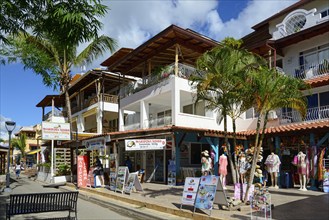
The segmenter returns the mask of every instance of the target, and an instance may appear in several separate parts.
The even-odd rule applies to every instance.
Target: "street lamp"
[[[7,166],[6,181],[6,185],[5,192],[11,192],[10,185],[10,175],[9,171],[10,165],[10,152],[11,140],[11,136],[12,132],[15,128],[16,126],[16,122],[10,121],[6,121],[5,124],[5,126],[8,132],[9,138],[9,143],[7,155]]]

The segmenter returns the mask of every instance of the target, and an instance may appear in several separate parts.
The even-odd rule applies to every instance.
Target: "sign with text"
[[[85,187],[87,186],[88,176],[88,158],[85,154],[84,156],[78,156],[78,187]]]
[[[70,124],[68,123],[64,123],[46,122],[42,122],[42,139],[45,140],[70,140]]]
[[[200,178],[191,177],[187,177],[185,180],[184,188],[183,193],[181,205],[194,205],[197,192],[200,180]]]
[[[131,139],[129,140],[125,140],[125,150],[128,151],[149,150],[161,150],[165,149],[166,143],[166,139]]]
[[[201,176],[200,178],[200,182],[198,190],[195,201],[195,205],[194,210],[194,212],[196,208],[208,210],[212,210],[215,198],[218,181],[218,176],[210,175],[206,176]]]
[[[110,138],[102,137],[100,138],[95,138],[83,141],[82,140],[82,145],[85,145],[86,149],[89,150],[104,150],[106,145],[107,144],[105,143],[110,141]]]
[[[115,193],[116,192],[118,191],[122,193],[124,192],[125,185],[126,185],[129,173],[128,167],[124,166],[120,166],[119,165],[117,174],[116,179]]]
[[[109,179],[110,190],[113,190],[114,191],[116,187],[116,169],[117,171],[116,166],[117,168],[116,163],[116,154],[110,154],[110,176],[109,174],[110,181]]]

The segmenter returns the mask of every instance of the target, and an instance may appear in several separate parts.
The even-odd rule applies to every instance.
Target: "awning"
[[[41,149],[36,149],[38,150],[33,150],[25,154],[29,155],[32,155],[37,153],[41,151]]]

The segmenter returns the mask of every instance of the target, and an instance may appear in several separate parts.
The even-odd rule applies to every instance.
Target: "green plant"
[[[58,170],[57,174],[58,176],[62,176],[69,175],[70,173],[70,167],[66,164],[61,164],[58,166]]]

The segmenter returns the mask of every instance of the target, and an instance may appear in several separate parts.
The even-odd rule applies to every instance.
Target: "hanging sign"
[[[119,165],[117,174],[116,179],[115,193],[116,192],[118,191],[122,193],[124,192],[124,188],[127,182],[128,177],[129,173],[128,167],[124,166],[120,166]]]
[[[64,123],[46,122],[42,122],[42,139],[45,140],[70,140],[70,124],[68,123]]]
[[[88,158],[85,154],[84,156],[78,156],[78,187],[85,187],[87,186],[88,174]]]
[[[210,175],[206,176],[202,176],[200,179],[200,183],[198,189],[197,196],[196,194],[194,212],[196,208],[208,210],[212,210],[215,198],[218,181],[218,176]]]
[[[166,143],[166,139],[131,139],[129,140],[125,140],[125,150],[128,151],[149,150],[161,150],[165,149]]]
[[[200,178],[191,177],[187,177],[185,180],[184,188],[183,193],[181,205],[182,208],[182,205],[194,205],[197,192],[200,180]]]
[[[85,145],[86,149],[89,150],[104,150],[106,145],[106,142],[109,142],[110,140],[109,136],[105,136],[107,137],[95,138],[91,139],[82,141],[82,145]]]

